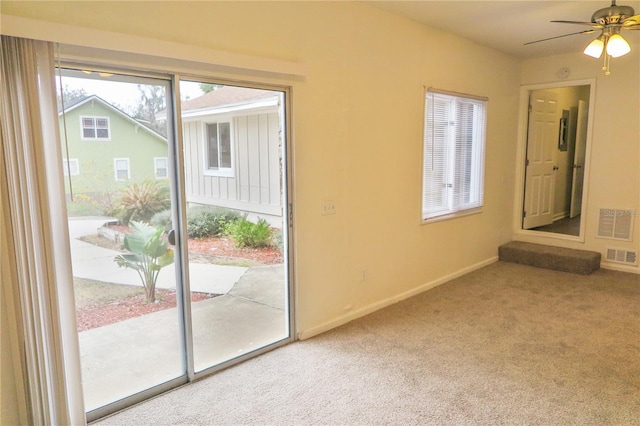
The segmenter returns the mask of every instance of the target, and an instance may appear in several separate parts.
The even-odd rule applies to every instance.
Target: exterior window
[[[218,123],[207,123],[206,130],[207,135],[206,146],[207,153],[206,158],[206,169],[209,171],[230,171],[232,167],[231,127],[229,122],[222,122]]]
[[[158,179],[163,179],[168,177],[168,167],[167,158],[165,157],[155,157],[154,159],[154,163],[155,177]]]
[[[80,174],[79,165],[79,160],[77,159],[69,159],[67,162],[67,159],[63,159],[63,170],[64,176],[69,176],[69,174],[72,176],[76,176]]]
[[[109,117],[81,117],[82,127],[82,139],[105,140],[109,140],[110,138]]]
[[[115,180],[117,181],[130,180],[130,163],[128,158],[114,158]]]
[[[486,112],[486,99],[443,93],[427,90],[425,102],[425,112],[423,170],[423,191],[422,212],[424,221],[440,219],[478,211],[483,206],[483,188]]]

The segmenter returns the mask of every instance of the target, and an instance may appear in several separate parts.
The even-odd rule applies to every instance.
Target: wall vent
[[[600,209],[598,224],[598,228],[597,237],[602,238],[628,241],[632,241],[633,225],[634,210]]]
[[[605,260],[608,262],[620,263],[630,265],[638,265],[638,252],[634,250],[621,249],[617,248],[607,248],[606,253]]]

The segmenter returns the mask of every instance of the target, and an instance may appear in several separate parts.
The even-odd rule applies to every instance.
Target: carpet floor
[[[605,270],[583,276],[499,262],[308,340],[293,343],[99,421],[99,425],[373,425],[640,425],[640,276]]]

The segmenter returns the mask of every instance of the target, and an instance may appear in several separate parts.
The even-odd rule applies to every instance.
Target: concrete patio
[[[191,290],[223,295],[192,304],[194,363],[196,372],[286,338],[288,334],[285,304],[286,296],[283,264],[250,268],[204,264],[190,264]],[[79,333],[85,407],[89,411],[180,376],[184,374],[177,307]],[[94,234],[105,218],[69,219],[74,276],[103,281],[140,286],[139,279],[135,271],[118,268],[112,259],[117,252],[100,248],[76,239],[83,235]],[[175,288],[173,273],[167,266],[160,275],[158,286],[162,288]]]

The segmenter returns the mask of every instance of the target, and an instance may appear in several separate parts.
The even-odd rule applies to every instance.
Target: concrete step
[[[584,275],[588,275],[600,268],[601,253],[583,250],[556,247],[517,241],[513,241],[499,247],[499,259],[502,261],[527,265],[542,268]]]

